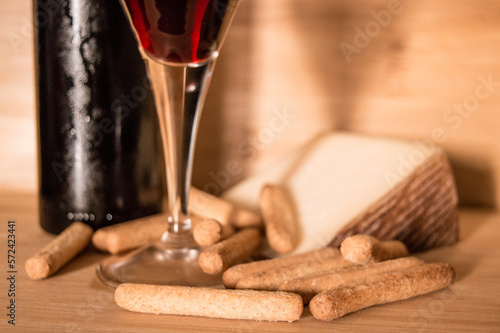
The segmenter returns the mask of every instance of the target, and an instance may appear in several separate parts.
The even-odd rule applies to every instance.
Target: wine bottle
[[[58,233],[75,221],[82,221],[96,229],[116,223],[160,212],[162,207],[163,185],[163,158],[154,103],[144,64],[138,51],[136,42],[118,0],[34,0],[35,44],[35,64],[38,137],[39,206],[40,223],[42,228],[51,233]]]

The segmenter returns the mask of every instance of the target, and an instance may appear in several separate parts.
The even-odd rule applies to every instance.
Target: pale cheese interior
[[[265,183],[277,183],[286,186],[295,202],[297,215],[301,229],[301,239],[294,253],[299,253],[322,247],[329,243],[341,228],[359,214],[382,198],[396,187],[405,177],[409,177],[417,168],[438,151],[437,147],[414,142],[370,137],[351,134],[337,133],[322,137],[276,162],[272,167],[249,178],[233,187],[224,194],[224,198],[240,206],[257,211],[260,190]]]

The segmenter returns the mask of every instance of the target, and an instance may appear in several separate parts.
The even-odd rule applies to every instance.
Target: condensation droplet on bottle
[[[110,221],[112,220],[113,216],[111,214],[107,214],[106,217],[107,220]]]
[[[93,118],[95,119],[103,116],[103,112],[101,108],[97,107],[96,107],[92,109],[92,113],[91,113]]]
[[[66,124],[60,128],[60,132],[62,133],[66,133],[65,132],[70,130],[71,128],[70,124],[66,123],[68,124]]]
[[[118,197],[117,199],[116,197],[116,203],[117,207],[123,208],[124,206],[124,201],[122,197]]]

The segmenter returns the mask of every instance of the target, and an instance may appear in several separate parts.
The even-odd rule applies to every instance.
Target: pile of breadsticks
[[[357,235],[346,238],[339,248],[327,247],[309,252],[244,263],[250,257],[257,252],[264,238],[272,249],[281,254],[290,253],[297,245],[299,234],[293,206],[284,189],[276,185],[266,185],[261,192],[260,205],[262,216],[246,210],[236,208],[230,203],[193,188],[190,195],[194,239],[204,249],[199,258],[200,267],[208,274],[222,274],[222,280],[226,289],[136,284],[122,284],[116,289],[115,300],[118,305],[130,311],[167,314],[191,315],[220,318],[278,321],[294,321],[300,319],[304,306],[308,304],[313,317],[323,320],[332,320],[370,306],[401,300],[445,288],[453,282],[455,275],[453,268],[447,263],[426,263],[414,257],[408,257],[408,250],[404,244],[398,241],[380,241],[368,235]],[[26,271],[32,279],[42,279],[50,276],[84,249],[91,239],[97,249],[115,254],[158,240],[166,228],[165,215],[157,215],[104,228],[94,232],[87,225],[77,222],[70,226],[50,243],[25,262]]]

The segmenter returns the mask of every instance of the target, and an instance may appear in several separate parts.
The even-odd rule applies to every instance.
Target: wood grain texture
[[[87,332],[155,332],[159,330],[181,332],[282,332],[338,332],[373,332],[375,326],[379,331],[498,331],[500,327],[500,298],[500,270],[500,213],[475,210],[461,210],[461,241],[455,245],[419,254],[418,257],[430,262],[439,261],[449,262],[456,269],[457,281],[448,289],[409,300],[374,307],[352,314],[334,322],[322,322],[314,319],[307,308],[300,320],[292,324],[233,320],[212,319],[196,317],[142,314],[125,311],[114,303],[112,290],[102,284],[95,275],[95,265],[107,256],[89,249],[50,278],[42,281],[31,281],[22,268],[24,261],[54,237],[43,231],[38,225],[35,195],[10,192],[0,192],[0,218],[3,228],[0,232],[2,239],[6,239],[6,219],[15,219],[17,229],[17,261],[18,269],[16,285],[17,327],[18,332],[56,331],[61,332],[75,332],[79,330]],[[3,278],[0,282],[0,304],[7,305],[7,280]],[[0,322],[0,331],[5,332],[8,324],[5,319]],[[2,260],[0,266],[1,272],[6,272],[6,260]]]
[[[380,11],[387,10],[389,1],[318,0],[313,2],[301,0],[248,0],[242,2],[220,57],[205,108],[197,146],[193,180],[195,185],[217,194],[322,132],[341,129],[381,136],[434,141],[442,145],[449,156],[457,181],[461,204],[500,207],[500,143],[497,132],[500,125],[500,31],[500,2],[493,0],[400,1],[395,11],[384,22]],[[0,187],[36,192],[36,149],[33,72],[31,2],[27,0],[5,1],[0,12],[0,158]],[[342,50],[341,46],[351,45],[357,49],[347,58]],[[357,34],[367,29],[368,38],[363,41]],[[487,87],[484,80],[494,82]]]
[[[31,1],[23,0],[24,1],[6,2],[2,3],[2,9],[0,13],[0,70],[0,161],[0,188],[10,188],[20,190],[34,191],[36,187],[36,145],[35,122],[34,87],[34,71],[32,50],[33,38],[32,32]]]

